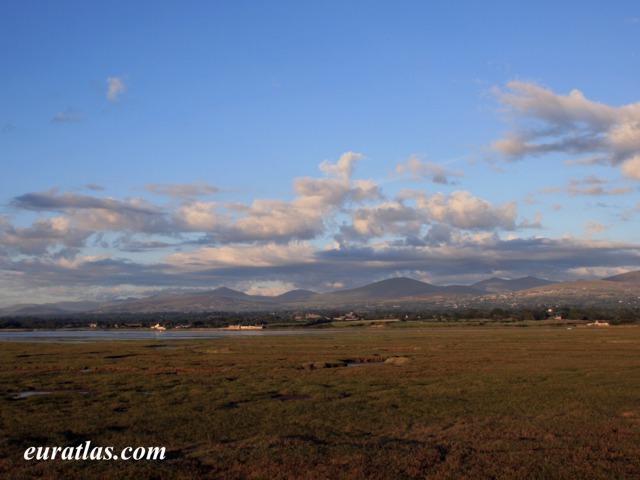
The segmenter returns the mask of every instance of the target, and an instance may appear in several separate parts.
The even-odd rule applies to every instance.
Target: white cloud
[[[283,294],[297,288],[294,283],[279,280],[271,281],[261,281],[257,282],[253,281],[240,284],[237,288],[250,295],[274,296]]]
[[[362,154],[349,151],[341,155],[340,159],[335,164],[328,161],[323,161],[320,165],[320,170],[324,172],[327,177],[340,179],[346,182],[351,178],[355,167],[354,166],[355,162],[362,160],[364,157]]]
[[[64,248],[77,249],[85,246],[85,242],[90,233],[73,227],[71,221],[66,217],[39,218],[29,227],[16,227],[11,224],[8,218],[4,217],[0,223],[0,246],[26,255],[47,255],[53,253],[53,250],[59,247]]]
[[[364,207],[356,209],[352,214],[353,231],[357,234],[366,237],[380,237],[390,234],[399,234],[403,236],[410,235],[418,235],[422,226],[426,223],[415,209],[405,205],[398,201],[389,201],[377,205]]]
[[[311,239],[324,232],[324,225],[320,216],[296,207],[297,206],[278,200],[256,200],[248,211],[246,216],[235,221],[233,225],[228,228],[228,232],[222,239],[236,242],[260,240],[275,240],[288,241],[294,239]]]
[[[640,154],[640,102],[618,107],[614,107],[587,99],[581,91],[573,90],[567,95],[558,94],[532,83],[513,81],[507,84],[507,91],[496,89],[497,98],[504,107],[513,128],[492,144],[493,149],[501,154],[508,160],[517,160],[527,156],[535,156],[555,152],[579,156],[590,155],[590,157],[569,161],[575,164],[591,164],[602,163],[605,158],[612,166],[632,162],[622,169],[624,174],[633,179],[637,179],[634,159]]]
[[[422,162],[418,156],[412,155],[407,161],[398,165],[395,172],[401,175],[409,175],[413,180],[418,181],[428,179],[435,183],[447,185],[452,183],[449,177],[461,177],[465,174],[460,170],[451,170],[439,164],[428,162]]]
[[[120,199],[105,197],[96,185],[90,195],[54,190],[23,194],[12,199],[5,208],[26,215],[19,220],[28,226],[15,226],[12,217],[0,215],[0,278],[17,278],[8,272],[20,271],[20,288],[74,285],[84,289],[107,289],[126,282],[141,289],[180,286],[242,285],[253,292],[277,292],[280,287],[320,288],[324,285],[351,287],[391,276],[406,275],[440,282],[490,276],[492,271],[560,278],[567,268],[614,268],[640,262],[640,252],[637,245],[595,241],[591,238],[609,226],[592,222],[583,223],[586,239],[518,238],[523,229],[543,229],[540,213],[530,213],[527,219],[518,218],[516,202],[496,204],[463,190],[450,193],[405,190],[390,198],[375,180],[358,178],[356,167],[363,156],[347,151],[336,163],[322,162],[319,176],[298,178],[293,181],[294,196],[291,200],[259,198],[247,203],[202,200],[199,196],[216,193],[217,188],[206,184],[152,184],[144,191],[171,197],[166,204],[154,203],[144,198]],[[621,185],[601,176],[590,175],[569,181],[561,190],[575,195],[617,193]],[[421,169],[426,163],[407,163],[406,168]],[[29,215],[38,217],[29,224]],[[626,161],[633,167],[633,157]]]
[[[324,177],[320,178],[303,177],[294,180],[294,189],[298,195],[292,204],[310,214],[326,215],[337,209],[342,209],[349,202],[359,203],[382,198],[382,193],[378,185],[371,180],[351,180],[355,168],[354,163],[365,158],[360,153],[346,152],[335,164],[325,161],[321,163],[320,170],[324,173]]]
[[[65,258],[57,259],[55,263],[60,266],[64,268],[71,269],[76,269],[81,267],[86,264],[108,259],[110,257],[106,255],[94,255],[86,256],[75,258]]]
[[[211,232],[222,223],[226,223],[226,218],[220,216],[217,211],[218,204],[210,202],[197,201],[192,203],[186,204],[181,206],[174,215],[174,222],[179,225],[179,229],[189,232],[191,231],[198,232]]]
[[[192,252],[172,254],[166,258],[167,263],[177,266],[179,269],[190,270],[194,268],[201,269],[232,267],[269,267],[305,263],[310,263],[314,261],[315,248],[308,243],[297,242],[285,245],[278,244],[207,247]]]
[[[125,82],[126,76],[119,77],[108,77],[106,81],[107,81],[107,88],[106,92],[107,98],[110,102],[116,102],[127,89]]]
[[[622,165],[622,170],[625,176],[632,179],[636,180],[640,180],[640,153],[626,160]]]
[[[512,230],[516,228],[517,207],[515,202],[510,202],[500,205],[494,205],[487,201],[474,196],[468,191],[454,191],[449,195],[439,192],[431,196],[421,193],[413,194],[419,209],[424,209],[428,220],[435,221],[459,228],[474,230],[488,230],[499,229]]]

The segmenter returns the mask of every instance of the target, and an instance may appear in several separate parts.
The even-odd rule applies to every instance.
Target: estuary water
[[[213,339],[234,336],[270,336],[277,335],[326,334],[327,330],[257,330],[235,331],[213,330],[195,330],[181,329],[161,331],[145,330],[123,330],[112,329],[108,330],[43,330],[0,332],[0,342],[35,342],[58,343],[90,343],[104,341],[139,340],[155,340],[159,341],[182,340]]]

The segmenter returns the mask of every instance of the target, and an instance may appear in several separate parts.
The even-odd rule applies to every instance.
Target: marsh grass
[[[640,472],[640,328],[622,327],[605,330],[528,328],[388,330],[372,332],[364,329],[308,335],[226,338],[207,341],[121,342],[82,344],[45,344],[3,343],[0,376],[2,423],[0,475],[6,478],[78,478],[352,479],[537,478],[631,478]],[[75,446],[89,439],[94,446],[165,446],[169,454],[165,461],[141,462],[26,461],[21,457],[28,446]],[[339,364],[347,359],[379,359],[363,368],[303,368],[310,364]],[[14,399],[18,392],[46,389],[50,394]]]

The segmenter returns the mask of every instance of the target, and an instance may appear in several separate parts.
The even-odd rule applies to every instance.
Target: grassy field
[[[640,328],[486,328],[376,329],[367,328],[303,335],[222,338],[208,341],[122,342],[81,344],[3,343],[0,352],[1,424],[0,477],[10,479],[171,479],[396,479],[501,478],[561,479],[640,478]],[[25,461],[22,454],[30,446],[76,446],[87,441],[105,447],[165,446],[168,458],[163,461]],[[16,399],[17,393],[42,390],[52,393]],[[343,367],[348,360],[363,364]]]

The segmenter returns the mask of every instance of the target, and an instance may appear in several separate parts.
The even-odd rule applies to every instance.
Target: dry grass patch
[[[5,343],[0,350],[0,407],[2,414],[0,445],[0,478],[108,478],[314,479],[578,478],[633,478],[640,470],[640,412],[637,406],[640,383],[640,329],[632,327],[601,331],[582,329],[442,329],[326,332],[307,336],[231,337],[219,340],[163,341],[161,349],[148,342],[119,342],[86,344],[49,344]],[[165,446],[171,455],[164,462],[25,462],[21,457],[27,446],[73,446],[85,440],[101,446]],[[357,368],[324,368],[325,364],[342,364],[355,359],[376,359],[377,363]],[[46,390],[53,393],[14,399],[18,392]]]

